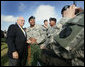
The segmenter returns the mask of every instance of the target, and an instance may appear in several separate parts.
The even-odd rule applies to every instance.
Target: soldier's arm
[[[41,29],[40,30],[39,34],[40,32],[40,36],[38,36],[37,43],[40,44],[44,42],[46,38],[46,32]]]
[[[60,33],[59,32],[63,29],[63,25],[68,21],[72,18],[70,18],[62,17],[58,23],[57,26],[59,29],[56,35]]]
[[[58,21],[57,27],[59,27],[59,28],[63,26],[61,25],[64,25],[67,21],[71,19],[72,18],[62,17],[59,22]]]

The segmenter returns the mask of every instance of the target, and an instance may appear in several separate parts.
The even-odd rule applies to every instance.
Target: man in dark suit
[[[7,38],[8,50],[9,64],[11,66],[24,66],[26,64],[27,56],[28,55],[27,52],[27,47],[26,40],[27,42],[26,38],[26,34],[22,27],[23,27],[25,21],[23,17],[19,17],[17,20],[17,23],[15,24],[10,25],[7,32]]]

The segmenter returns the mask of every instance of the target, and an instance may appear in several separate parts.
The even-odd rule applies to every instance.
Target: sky
[[[1,30],[8,30],[9,25],[14,24],[16,23],[17,17],[22,16],[24,17],[25,21],[25,23],[23,27],[27,28],[28,26],[29,28],[29,24],[28,20],[30,16],[35,16],[36,21],[36,25],[37,24],[43,25],[43,22],[46,18],[48,21],[50,17],[56,18],[57,20],[57,24],[58,22],[61,18],[62,17],[61,13],[61,9],[66,5],[72,5],[73,3],[73,1],[1,1]],[[76,1],[77,7],[80,7],[84,9],[84,1]]]

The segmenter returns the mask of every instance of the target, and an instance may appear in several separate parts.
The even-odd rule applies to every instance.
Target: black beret
[[[32,16],[29,18],[29,22],[31,19],[36,19],[34,18],[36,17]]]
[[[61,11],[61,14],[63,14],[63,11],[68,10],[66,9],[70,7],[70,5],[67,5],[63,7]]]

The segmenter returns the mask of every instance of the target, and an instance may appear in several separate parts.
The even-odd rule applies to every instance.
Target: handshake
[[[30,37],[27,41],[27,43],[32,44],[37,44],[37,39]]]

